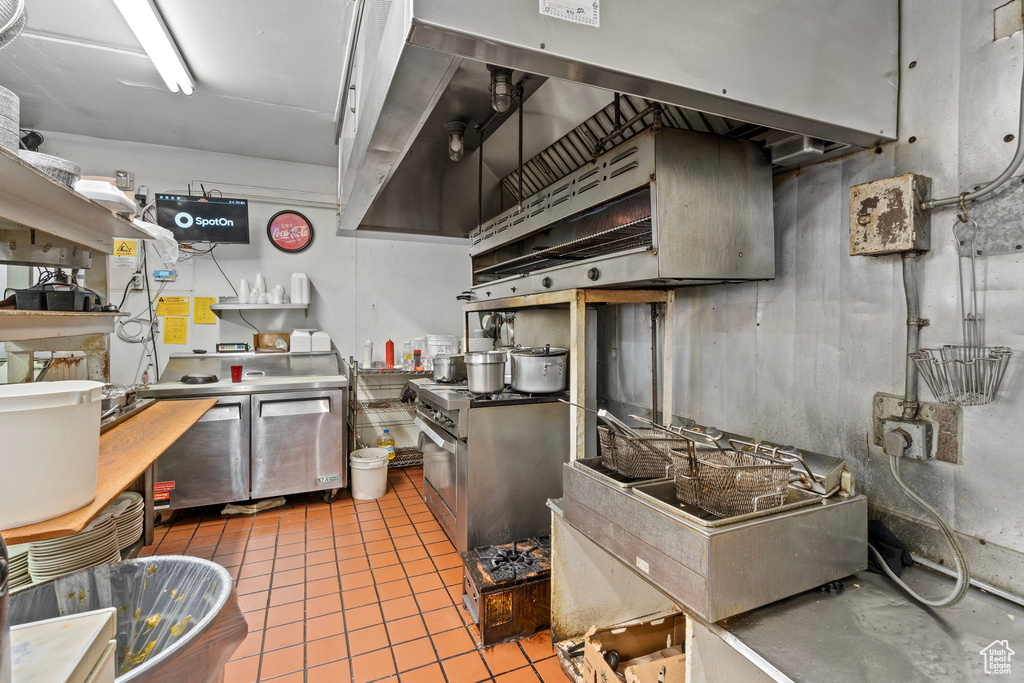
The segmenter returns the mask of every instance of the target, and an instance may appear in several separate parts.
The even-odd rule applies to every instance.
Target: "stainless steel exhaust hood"
[[[599,26],[578,24],[539,14],[536,4],[489,0],[361,0],[339,127],[339,231],[369,228],[464,236],[478,223],[476,136],[473,128],[489,117],[487,62],[515,69],[517,81],[526,73],[524,104],[529,111],[531,95],[550,77],[612,91],[822,140],[862,147],[896,138],[898,5],[888,0],[763,0],[757,3],[709,3],[698,0],[649,0],[601,5]],[[468,122],[465,159],[450,163],[445,153],[444,123],[449,119]],[[502,210],[498,180],[509,170],[485,169],[482,215],[487,218]],[[550,130],[550,144],[569,131]]]

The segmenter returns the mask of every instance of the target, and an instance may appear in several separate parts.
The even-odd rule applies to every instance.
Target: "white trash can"
[[[351,480],[351,491],[353,499],[362,500],[371,500],[379,498],[387,492],[388,451],[381,448],[365,448],[354,451],[350,454]]]

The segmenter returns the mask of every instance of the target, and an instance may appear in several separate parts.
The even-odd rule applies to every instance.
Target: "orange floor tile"
[[[292,496],[284,507],[251,517],[222,518],[214,508],[184,511],[169,525],[157,527],[156,544],[145,548],[140,555],[183,554],[212,559],[226,567],[235,578],[239,602],[249,624],[249,635],[227,666],[225,683],[253,683],[272,680],[276,683],[323,683],[387,681],[405,683],[476,683],[482,681],[563,683],[569,680],[560,669],[547,630],[525,640],[484,649],[477,647],[477,631],[461,601],[461,560],[423,502],[421,467],[390,470],[388,494],[375,501],[354,501],[344,491],[332,505],[324,504],[318,495]]]

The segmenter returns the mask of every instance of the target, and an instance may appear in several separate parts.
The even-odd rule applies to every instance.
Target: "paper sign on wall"
[[[167,317],[164,319],[163,340],[163,344],[187,344],[187,327],[188,317]]]
[[[600,15],[600,0],[540,0],[540,14],[595,27],[599,27]]]
[[[157,305],[156,316],[188,316],[190,311],[189,301],[189,297],[184,297],[162,296],[157,299]]]
[[[213,304],[217,302],[217,297],[196,297],[193,315],[194,324],[216,324],[216,314],[209,308]]]
[[[133,270],[136,268],[137,244],[136,240],[115,240],[113,253],[109,260],[111,268],[121,270]]]

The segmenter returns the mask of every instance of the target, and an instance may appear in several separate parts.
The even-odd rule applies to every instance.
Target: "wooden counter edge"
[[[90,504],[61,516],[33,524],[6,530],[1,532],[7,546],[61,537],[80,532],[92,521],[121,493],[137,479],[182,435],[216,404],[217,398],[208,399],[163,400],[100,436],[96,496]]]

